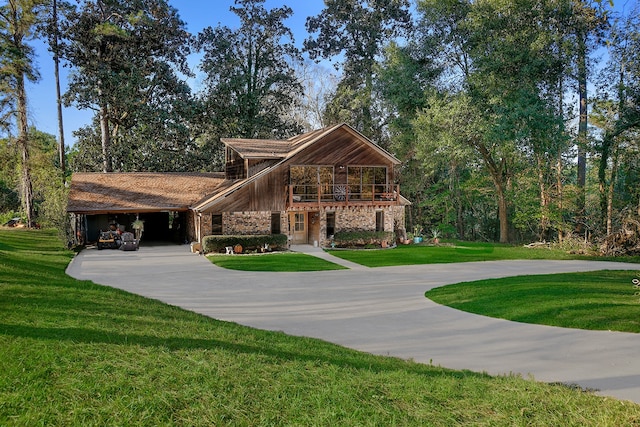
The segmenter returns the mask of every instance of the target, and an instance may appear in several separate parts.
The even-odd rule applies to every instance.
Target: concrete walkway
[[[561,382],[599,390],[599,394],[640,402],[640,334],[600,331],[586,331],[517,323],[469,314],[436,304],[424,297],[424,292],[434,287],[464,281],[529,274],[629,269],[629,286],[640,266],[622,263],[575,261],[505,261],[375,268],[358,266],[350,270],[303,273],[242,272],[223,269],[211,264],[205,257],[189,253],[189,246],[169,246],[147,247],[143,245],[138,252],[84,250],[76,257],[66,271],[71,276],[122,289],[216,318],[263,329],[283,331],[288,334],[315,337],[352,348],[377,354],[394,356],[456,369],[465,369],[492,374],[518,373],[544,382]],[[332,256],[312,247],[295,247],[294,249],[342,263]]]

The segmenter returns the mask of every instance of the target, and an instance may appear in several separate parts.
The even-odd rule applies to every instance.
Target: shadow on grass
[[[54,341],[67,341],[76,344],[100,344],[164,348],[173,351],[208,350],[221,350],[239,354],[252,354],[266,356],[281,360],[325,363],[348,369],[362,369],[374,372],[385,372],[402,370],[433,377],[445,375],[457,378],[467,378],[471,376],[488,379],[493,378],[488,374],[469,371],[455,371],[444,368],[411,362],[396,358],[370,355],[343,348],[318,340],[303,338],[288,338],[301,341],[294,344],[301,351],[292,351],[279,348],[280,344],[271,336],[272,346],[262,343],[253,345],[223,341],[216,339],[209,339],[182,337],[161,338],[147,335],[115,333],[85,328],[68,328],[40,327],[0,323],[0,334],[17,338]],[[285,339],[286,335],[274,332],[268,334],[278,335]]]

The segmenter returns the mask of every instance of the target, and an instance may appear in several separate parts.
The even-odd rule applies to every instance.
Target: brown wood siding
[[[230,194],[223,200],[217,203],[208,211],[213,212],[232,212],[255,211],[283,211],[286,209],[287,193],[287,179],[288,175],[284,174],[285,168],[280,167],[261,177]]]
[[[291,165],[351,165],[374,166],[387,166],[392,169],[393,165],[388,158],[370,147],[367,143],[353,137],[351,133],[345,130],[338,130],[292,157],[288,163]]]

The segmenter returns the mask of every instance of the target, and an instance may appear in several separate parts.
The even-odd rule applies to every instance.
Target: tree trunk
[[[563,179],[562,175],[563,167],[563,161],[562,156],[563,150],[558,150],[558,153],[556,163],[556,189],[557,205],[560,218],[557,228],[558,240],[561,244],[563,242],[565,229],[564,228],[564,220],[562,219],[564,215],[563,208]],[[565,134],[564,121],[564,89],[563,78],[561,77],[558,83],[558,105],[559,115],[562,119],[561,124],[561,134]]]
[[[544,164],[542,156],[538,155],[537,158],[537,164],[538,168],[537,173],[540,196],[540,225],[539,223],[540,230],[539,239],[546,241],[549,236],[549,213],[548,215],[549,207],[549,195],[545,181]]]
[[[18,73],[16,76],[18,128],[18,136],[17,141],[21,158],[21,195],[23,208],[25,212],[28,227],[32,227],[34,223],[33,192],[30,169],[28,125],[27,118],[27,103],[24,74]]]
[[[615,183],[617,176],[618,165],[619,159],[619,151],[620,150],[616,149],[613,156],[612,163],[612,167],[610,181],[608,190],[606,210],[606,223],[607,235],[612,234],[613,230],[612,217],[613,219],[613,205],[614,195]]]
[[[503,183],[495,182],[498,202],[498,208],[500,231],[500,243],[509,243],[509,232],[508,209],[508,204],[504,188]]]
[[[498,213],[500,233],[499,240],[500,243],[509,243],[509,226],[508,203],[506,196],[506,184],[505,175],[503,172],[505,162],[503,158],[499,166],[494,160],[485,145],[481,143],[475,143],[474,145],[482,156],[485,164],[490,174],[496,190],[496,195],[498,207]]]
[[[587,118],[587,68],[586,59],[587,51],[585,30],[579,30],[578,35],[577,77],[579,97],[579,120],[577,144],[578,148],[577,165],[577,183],[578,191],[576,207],[577,207],[576,218],[576,231],[581,235],[584,231],[586,210],[585,212],[586,199],[585,195],[586,179],[586,168],[587,152],[586,154],[588,125]]]
[[[99,113],[100,117],[101,136],[101,140],[103,160],[103,172],[107,173],[113,171],[112,161],[111,156],[110,150],[111,142],[111,135],[109,131],[108,111],[107,107],[103,104],[101,104]]]
[[[609,133],[610,132],[605,132],[602,142],[598,172],[598,179],[600,198],[600,215],[602,225],[606,225],[607,221],[608,189],[607,185],[606,172],[609,160],[611,147],[612,149],[613,139]]]
[[[54,65],[54,70],[56,90],[57,102],[58,133],[59,149],[59,161],[62,174],[62,183],[64,184],[66,179],[65,152],[64,128],[63,124],[62,105],[59,69],[58,40],[57,0],[53,0],[53,8],[52,19],[54,28],[53,29],[53,43]]]

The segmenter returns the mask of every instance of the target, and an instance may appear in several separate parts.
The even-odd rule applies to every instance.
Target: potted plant
[[[139,219],[138,216],[135,221],[134,220],[132,224],[132,228],[134,231],[136,240],[140,240],[144,230],[144,221]]]
[[[413,240],[415,244],[420,243],[423,241],[422,232],[422,227],[421,227],[417,225],[415,227],[414,225]]]
[[[431,234],[432,232],[432,237],[434,245],[435,244],[439,244],[440,242],[439,238],[440,236],[440,230],[436,229],[432,229]]]

